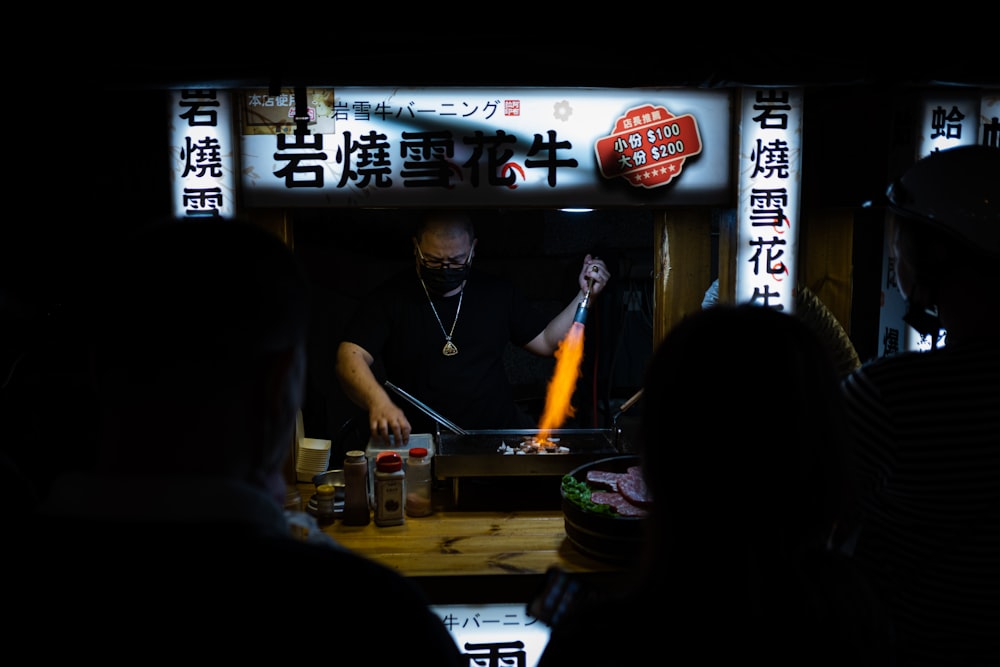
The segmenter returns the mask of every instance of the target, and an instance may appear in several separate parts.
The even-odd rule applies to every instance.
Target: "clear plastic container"
[[[405,513],[409,516],[418,517],[426,516],[432,513],[432,477],[431,458],[426,448],[420,447],[414,447],[409,449],[405,465],[406,493],[404,504]]]

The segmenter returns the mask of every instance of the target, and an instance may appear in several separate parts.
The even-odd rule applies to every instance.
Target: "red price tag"
[[[681,173],[686,159],[701,152],[702,145],[696,120],[692,115],[674,116],[664,107],[644,106],[632,108],[617,120],[612,134],[597,141],[595,148],[598,164],[604,178],[624,177],[634,186],[649,188],[659,187],[668,184]]]

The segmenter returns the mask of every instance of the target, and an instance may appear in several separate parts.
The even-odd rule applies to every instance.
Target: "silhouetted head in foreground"
[[[185,219],[154,222],[128,239],[104,272],[104,279],[95,291],[97,299],[92,329],[94,376],[102,407],[103,428],[99,470],[154,475],[183,474],[225,476],[265,486],[283,496],[282,466],[293,438],[295,420],[303,395],[308,307],[308,285],[294,254],[275,234],[249,223],[214,219]]]
[[[824,549],[836,525],[853,518],[853,489],[846,460],[848,453],[837,371],[826,346],[799,318],[772,309],[749,305],[720,305],[693,313],[673,328],[659,345],[646,371],[640,444],[644,473],[655,501],[656,558],[689,560],[716,553],[732,556],[746,548],[757,557],[790,557],[806,549]]]

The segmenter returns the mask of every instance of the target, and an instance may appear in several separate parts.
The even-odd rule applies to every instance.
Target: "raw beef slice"
[[[644,516],[648,513],[647,509],[631,504],[625,497],[619,493],[607,491],[603,492],[592,492],[591,499],[594,503],[610,505],[622,516]]]
[[[640,473],[633,473],[629,473],[620,477],[618,481],[618,490],[631,504],[641,507],[647,507],[652,504],[644,481]]]

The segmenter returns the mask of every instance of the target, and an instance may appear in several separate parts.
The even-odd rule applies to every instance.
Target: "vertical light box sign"
[[[171,94],[170,111],[171,172],[173,187],[173,211],[177,217],[215,217],[232,218],[236,212],[235,171],[234,158],[235,153],[231,93],[200,89],[179,91]]]
[[[914,161],[937,151],[977,143],[980,132],[980,95],[965,92],[948,94],[937,93],[924,96],[919,102],[917,136],[913,137],[915,148]],[[933,342],[931,335],[922,336],[902,320],[906,310],[906,304],[896,284],[894,262],[890,254],[888,218],[884,231],[886,241],[883,245],[882,270],[882,303],[879,316],[879,357],[890,356],[902,351],[931,349]],[[944,346],[947,338],[946,331],[938,332],[937,347]]]
[[[802,94],[800,89],[743,89],[739,146],[739,197],[738,204],[735,294],[737,303],[748,302],[788,312],[794,311],[801,186]]]

